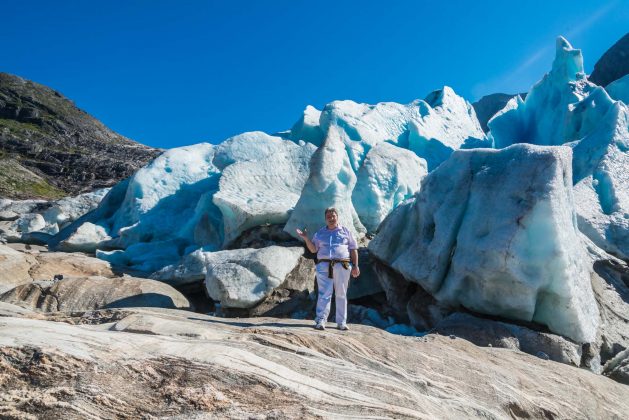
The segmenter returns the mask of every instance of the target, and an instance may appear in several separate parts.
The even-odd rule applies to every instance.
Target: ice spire
[[[580,49],[574,49],[568,41],[562,36],[558,36],[556,42],[556,54],[553,62],[551,74],[554,78],[565,82],[570,81],[575,81],[584,77],[585,76],[583,64],[583,58]]]

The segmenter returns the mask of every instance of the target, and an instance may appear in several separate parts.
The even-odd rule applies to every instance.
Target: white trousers
[[[350,269],[344,269],[341,263],[336,263],[333,268],[333,278],[328,278],[328,262],[319,262],[316,267],[316,275],[318,286],[318,298],[316,310],[316,322],[326,322],[328,318],[331,306],[331,299],[334,289],[335,293],[336,315],[336,323],[339,325],[345,324],[347,319],[347,300],[346,296],[350,275]]]

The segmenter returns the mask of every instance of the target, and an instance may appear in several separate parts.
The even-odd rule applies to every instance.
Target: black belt
[[[328,273],[328,278],[333,278],[333,266],[337,263],[341,263],[344,269],[349,269],[350,265],[350,260],[348,259],[319,259],[318,262],[329,262]]]

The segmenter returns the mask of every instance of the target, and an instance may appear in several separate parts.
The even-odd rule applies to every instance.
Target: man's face
[[[337,226],[338,220],[338,215],[334,212],[330,211],[325,214],[326,223],[328,227],[332,228]]]

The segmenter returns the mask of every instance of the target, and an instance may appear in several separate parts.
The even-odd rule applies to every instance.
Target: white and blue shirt
[[[338,226],[334,229],[329,229],[325,226],[318,230],[313,237],[312,241],[317,250],[317,259],[348,259],[350,255],[348,251],[358,249],[357,243],[348,229],[342,226]]]

